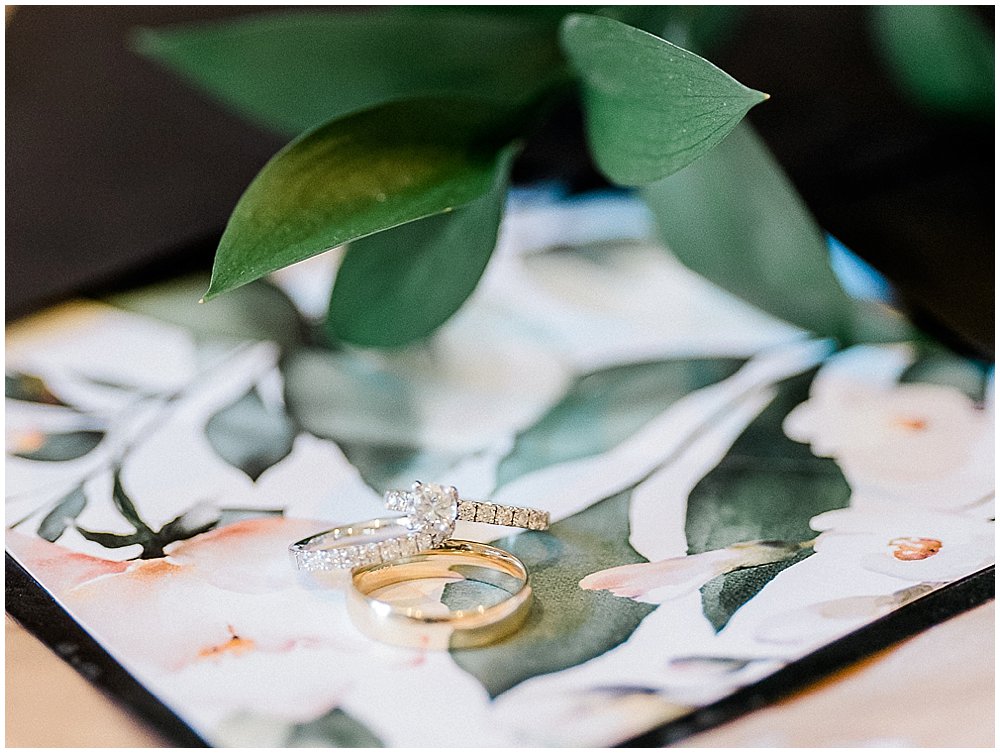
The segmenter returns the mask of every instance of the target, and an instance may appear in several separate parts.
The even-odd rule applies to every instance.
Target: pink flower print
[[[786,560],[801,550],[803,545],[796,542],[766,541],[739,542],[726,548],[652,562],[634,564],[610,568],[590,574],[580,581],[580,587],[587,590],[606,590],[618,596],[648,603],[661,603],[680,597],[701,587],[717,576],[742,568]]]

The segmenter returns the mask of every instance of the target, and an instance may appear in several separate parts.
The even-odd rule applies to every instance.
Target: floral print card
[[[595,199],[514,201],[488,274],[464,309],[427,343],[394,352],[325,347],[316,332],[336,264],[336,251],[199,307],[205,279],[185,278],[96,301],[68,303],[7,327],[6,552],[109,654],[209,745],[600,746],[621,743],[738,693],[909,604],[993,565],[994,371],[912,342],[838,349],[731,297],[685,269],[655,242],[640,204],[613,194]],[[426,651],[385,646],[356,631],[344,611],[344,578],[313,579],[290,568],[287,545],[326,527],[382,514],[381,492],[419,479],[455,484],[465,496],[549,510],[552,529],[513,535],[508,527],[458,523],[457,537],[497,542],[527,563],[537,601],[525,627],[500,643],[476,649]],[[18,614],[17,594],[8,593],[7,609]]]

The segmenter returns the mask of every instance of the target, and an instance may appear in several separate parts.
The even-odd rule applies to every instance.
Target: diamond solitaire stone
[[[416,482],[409,497],[406,512],[410,519],[411,529],[451,535],[457,518],[458,498],[457,491],[452,487],[444,487],[438,484]]]
[[[425,534],[430,538],[432,547],[436,547],[453,535],[456,521],[482,523],[541,530],[548,529],[548,513],[530,508],[512,506],[459,498],[457,490],[451,486],[417,481],[407,490],[390,490],[383,495],[388,510],[404,514],[407,519],[406,526],[411,532]]]

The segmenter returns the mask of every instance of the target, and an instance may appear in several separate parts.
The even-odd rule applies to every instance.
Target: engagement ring
[[[446,531],[450,537],[456,520],[501,525],[540,531],[549,528],[549,513],[531,508],[501,505],[486,501],[461,500],[455,487],[416,481],[409,490],[392,490],[385,494],[386,507],[392,511],[403,513],[410,517],[412,526],[419,530]]]
[[[290,545],[289,549],[295,568],[306,571],[346,569],[391,562],[439,547],[453,535],[458,520],[525,528],[531,530],[546,530],[549,526],[549,514],[541,510],[460,499],[456,487],[417,482],[408,491],[395,490],[385,493],[385,502],[388,509],[402,515],[337,526]]]

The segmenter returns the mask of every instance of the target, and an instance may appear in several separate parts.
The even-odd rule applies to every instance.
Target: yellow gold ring
[[[437,548],[388,562],[357,567],[352,572],[352,584],[347,593],[348,612],[355,625],[368,636],[393,645],[431,649],[470,648],[496,642],[510,635],[522,626],[531,609],[532,595],[525,566],[517,557],[497,547],[470,541],[449,540]],[[416,582],[437,580],[449,582],[468,581],[487,584],[505,593],[505,597],[496,604],[477,604],[461,609],[451,609],[438,602],[427,602],[416,606],[391,600],[382,595],[393,587]]]

